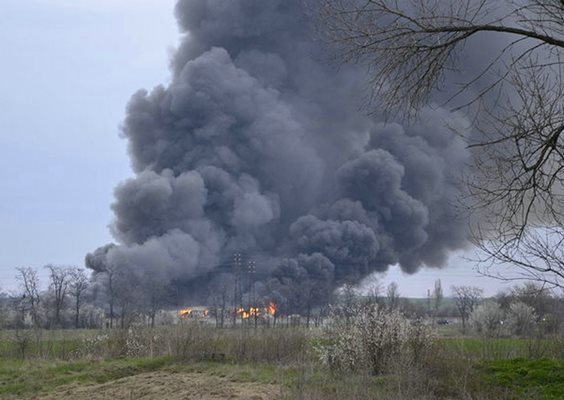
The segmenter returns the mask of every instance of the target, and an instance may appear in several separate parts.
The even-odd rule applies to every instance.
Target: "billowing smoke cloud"
[[[217,276],[234,251],[258,260],[256,292],[298,309],[300,303],[323,303],[335,288],[344,282],[357,282],[368,274],[398,263],[405,272],[415,273],[421,265],[442,266],[449,251],[465,245],[464,224],[456,221],[453,204],[460,191],[456,175],[469,158],[463,144],[448,126],[464,130],[465,119],[441,110],[426,110],[416,126],[379,122],[377,116],[368,117],[357,110],[363,93],[364,72],[348,67],[338,71],[324,62],[317,42],[313,40],[299,0],[179,0],[175,11],[184,37],[172,61],[172,83],[149,91],[142,90],[131,97],[123,129],[136,176],[116,188],[112,232],[118,244],[105,246],[87,256],[87,265],[98,273],[109,268],[126,270],[138,277],[145,274],[191,287],[203,287]]]

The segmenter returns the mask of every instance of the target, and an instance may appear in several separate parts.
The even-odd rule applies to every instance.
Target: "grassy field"
[[[205,397],[209,387],[215,388],[209,393],[239,393],[239,398],[254,398],[249,394],[254,390],[263,391],[259,397],[264,399],[348,399],[352,400],[379,399],[450,399],[467,398],[485,400],[541,399],[552,400],[564,398],[564,361],[562,343],[555,340],[444,338],[437,340],[431,356],[420,365],[400,365],[392,372],[377,376],[361,373],[334,371],[318,362],[314,349],[319,340],[319,333],[297,329],[219,330],[208,328],[183,326],[171,328],[139,331],[72,331],[32,332],[23,360],[13,332],[3,332],[0,341],[0,398],[5,399],[90,399],[151,398],[152,391],[170,390],[169,400],[175,399],[174,394],[189,385],[180,382],[200,382],[200,398],[213,399],[223,397]],[[194,394],[182,391],[184,398]]]
[[[564,398],[564,360],[544,359],[535,360],[517,359],[511,360],[498,360],[483,362],[481,370],[485,380],[490,386],[507,388],[511,392],[514,399],[538,398],[554,400],[560,400]]]
[[[20,399],[31,398],[55,392],[62,387],[92,385],[100,384],[159,370],[168,374],[197,373],[225,378],[230,381],[275,384],[281,386],[280,395],[284,398],[314,398],[339,399],[372,398],[372,396],[388,396],[393,399],[394,389],[389,387],[396,385],[393,377],[372,377],[360,375],[336,375],[325,369],[297,367],[289,368],[281,365],[252,363],[248,364],[217,362],[184,362],[168,357],[108,360],[93,362],[72,362],[37,360],[16,360],[4,359],[0,360],[0,399]],[[564,393],[564,360],[506,360],[483,361],[476,365],[473,387],[468,387],[474,394],[482,392],[478,398],[515,399],[537,399],[560,400]],[[442,388],[444,396],[457,395],[446,388]]]
[[[559,358],[564,359],[564,344],[561,340],[549,339],[500,338],[488,338],[461,337],[457,338],[440,338],[440,343],[446,347],[454,349],[458,353],[470,358],[490,360],[525,358]]]

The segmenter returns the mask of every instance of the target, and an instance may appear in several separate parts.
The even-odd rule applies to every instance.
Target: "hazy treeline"
[[[494,297],[484,298],[481,288],[468,286],[451,286],[451,297],[445,297],[440,280],[436,280],[434,288],[429,288],[427,298],[413,299],[402,297],[398,285],[393,282],[385,288],[375,282],[368,293],[350,285],[345,285],[333,293],[324,306],[315,306],[308,299],[306,290],[292,302],[276,304],[277,310],[272,323],[294,324],[301,323],[307,326],[321,326],[336,306],[370,302],[389,312],[398,312],[410,320],[420,320],[432,325],[461,324],[462,333],[473,333],[493,337],[514,335],[525,336],[552,334],[558,333],[564,324],[564,297],[549,288],[530,282],[499,293]],[[81,268],[46,265],[45,269],[48,273],[47,282],[41,282],[37,270],[29,267],[16,269],[19,286],[16,292],[0,294],[0,326],[4,329],[18,329],[32,327],[51,329],[128,327],[132,325],[152,326],[174,324],[177,310],[191,305],[182,303],[183,295],[172,285],[165,286],[146,282],[142,285],[126,276],[107,274],[103,280],[99,276],[91,277]],[[262,307],[266,306],[260,297],[253,298],[252,293],[242,294],[237,298],[236,284],[225,280],[222,286],[209,286],[206,304],[209,311],[209,321],[220,327],[236,325],[233,309],[237,308]]]

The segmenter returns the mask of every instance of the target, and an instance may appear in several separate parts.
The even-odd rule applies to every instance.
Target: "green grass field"
[[[449,348],[456,350],[460,353],[472,358],[491,360],[525,358],[564,358],[564,348],[561,340],[549,339],[532,339],[510,338],[488,338],[461,337],[457,338],[441,338],[440,343]]]
[[[517,359],[511,360],[499,360],[483,362],[481,366],[481,370],[485,380],[488,384],[494,387],[504,387],[508,389],[513,393],[514,399],[539,398],[550,400],[560,400],[564,398],[564,360],[544,359],[535,360]]]

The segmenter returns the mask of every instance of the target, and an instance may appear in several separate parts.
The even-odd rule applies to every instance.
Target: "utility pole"
[[[254,326],[255,330],[257,328],[258,318],[258,308],[256,303],[255,294],[256,267],[256,261],[250,260],[247,264],[247,272],[249,277],[249,281],[251,292],[250,302],[249,309],[253,310]]]

